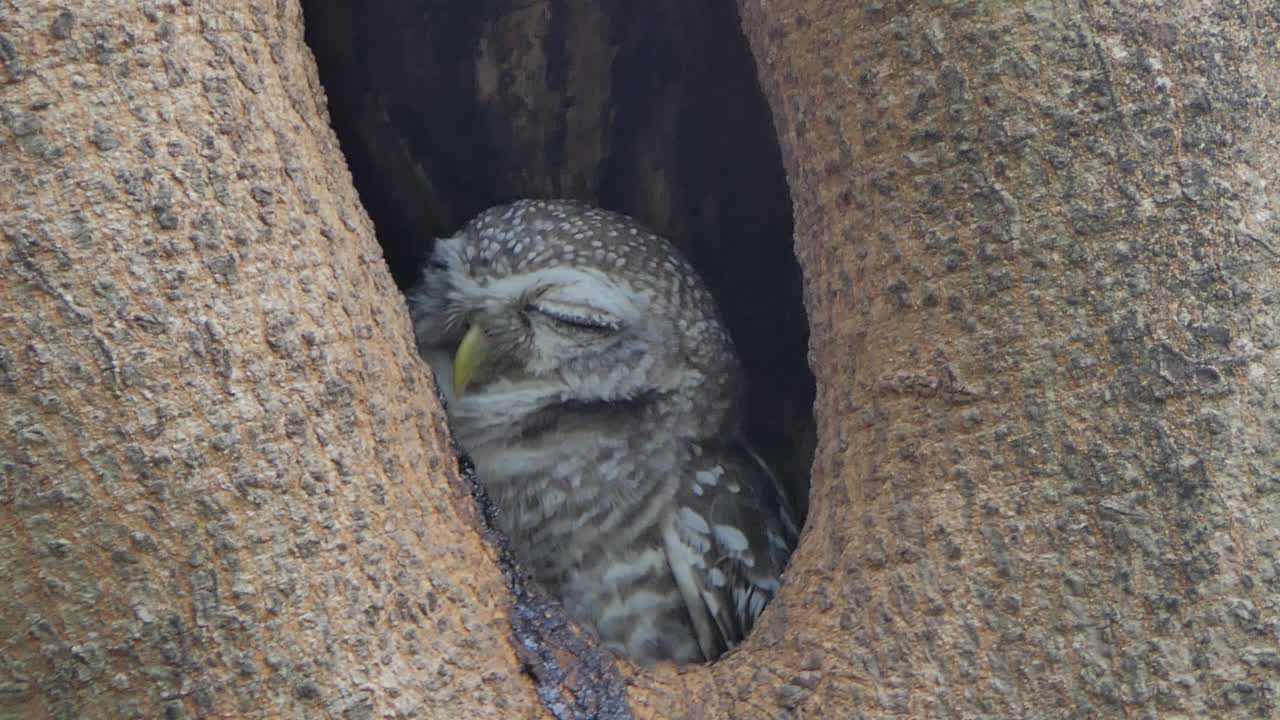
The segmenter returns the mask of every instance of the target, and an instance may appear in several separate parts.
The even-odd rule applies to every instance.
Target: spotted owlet
[[[419,348],[437,374],[454,432],[495,506],[497,521],[519,563],[609,648],[639,663],[711,661],[743,639],[773,594],[798,533],[772,473],[743,440],[740,424],[742,370],[713,300],[700,278],[671,244],[624,216],[572,202],[524,200],[482,212],[453,237],[438,240],[410,301]]]

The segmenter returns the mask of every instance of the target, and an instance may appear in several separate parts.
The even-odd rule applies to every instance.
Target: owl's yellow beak
[[[489,353],[489,341],[480,326],[472,325],[468,329],[457,349],[453,364],[453,384],[455,395],[461,396],[471,382],[475,380],[487,365]]]

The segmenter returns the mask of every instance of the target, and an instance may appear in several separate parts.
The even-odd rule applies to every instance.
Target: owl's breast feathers
[[[498,512],[516,555],[539,581],[561,599],[569,613],[593,631],[604,644],[642,664],[660,660],[690,662],[714,659],[743,640],[768,601],[778,592],[782,571],[797,538],[797,529],[777,482],[762,461],[739,441],[670,444],[632,437],[629,455],[646,461],[617,468],[606,453],[599,462],[573,470],[579,485],[564,497],[544,482],[547,472],[512,483],[500,483]],[[623,469],[636,492],[612,493],[623,484],[610,471],[599,477],[589,468]],[[549,495],[555,509],[546,506]]]

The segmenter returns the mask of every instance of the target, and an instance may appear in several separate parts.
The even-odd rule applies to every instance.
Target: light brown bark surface
[[[677,712],[685,697],[720,696],[709,718],[788,710],[805,717],[1274,717],[1280,683],[1280,198],[1279,57],[1274,52],[1280,18],[1271,4],[1196,2],[1138,3],[742,1],[743,18],[781,137],[796,213],[798,253],[806,272],[819,426],[808,526],[782,595],[745,651],[690,679],[683,693],[653,685],[657,715]]]
[[[0,362],[0,715],[23,718],[204,716],[367,717],[394,714],[457,718],[529,717],[541,712],[508,641],[506,586],[475,526],[472,500],[458,476],[432,386],[412,347],[406,314],[355,194],[328,121],[295,3],[17,3],[0,10],[1,215]]]
[[[1074,3],[850,3],[837,0],[742,1],[743,18],[783,142],[806,278],[820,429],[808,525],[782,593],[745,646],[711,667],[626,672],[635,717],[1271,717],[1280,691],[1280,232],[1277,13],[1244,4],[1173,2],[1133,10]],[[531,606],[512,605],[452,459],[429,382],[411,347],[407,321],[333,142],[292,3],[117,4],[17,4],[0,14],[0,169],[5,173],[0,281],[0,570],[15,590],[0,596],[0,711],[17,716],[211,715],[489,717],[570,716],[613,670],[588,664],[587,680],[549,676],[543,636],[519,634]],[[541,700],[520,665],[539,675]]]

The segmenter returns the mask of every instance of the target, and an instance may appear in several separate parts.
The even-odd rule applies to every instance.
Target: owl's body
[[[495,505],[497,520],[520,564],[607,646],[641,663],[663,660],[686,662],[713,659],[742,639],[777,587],[797,532],[768,467],[741,441],[739,422],[741,369],[710,295],[687,262],[666,242],[623,216],[567,201],[522,201],[483,212],[455,236],[437,242],[422,282],[410,297],[419,345],[444,389],[452,428]]]

